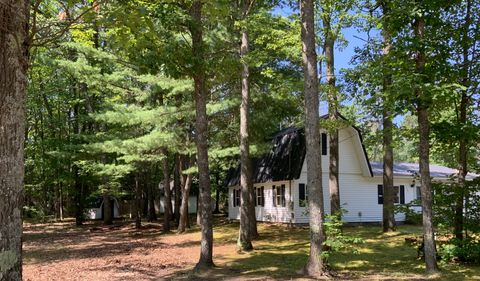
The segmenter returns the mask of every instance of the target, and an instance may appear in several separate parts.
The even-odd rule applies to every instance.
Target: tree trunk
[[[425,92],[421,87],[417,86],[415,92],[418,101],[417,108],[417,113],[419,129],[419,150],[421,186],[422,210],[423,230],[424,248],[426,268],[427,275],[437,272],[438,268],[436,260],[436,249],[433,225],[432,198],[432,190],[429,165],[429,151],[430,147],[429,140],[429,129],[428,106],[429,102]],[[426,60],[425,52],[421,46],[417,51],[415,60],[416,66],[416,73],[420,76],[424,76]],[[419,17],[415,19],[414,25],[416,38],[421,42],[424,38],[425,24],[424,18]]]
[[[189,27],[192,39],[192,54],[194,58],[192,77],[194,81],[194,85],[196,112],[195,125],[199,180],[200,198],[199,210],[201,218],[201,250],[199,260],[195,267],[194,271],[198,272],[204,269],[209,268],[214,266],[213,259],[213,220],[211,200],[211,189],[210,185],[208,156],[207,129],[208,122],[206,110],[206,103],[207,95],[206,86],[205,53],[203,38],[202,11],[202,1],[198,0],[194,0],[190,9],[190,14],[192,21]]]
[[[174,213],[175,225],[178,226],[179,224],[180,217],[181,195],[181,183],[180,174],[181,166],[180,155],[177,154],[173,157],[175,158],[174,177]]]
[[[315,48],[314,13],[314,4],[312,0],[300,0],[301,26],[302,52],[304,77],[305,110],[306,148],[308,195],[309,220],[310,228],[310,254],[306,265],[303,270],[306,275],[313,277],[318,277],[324,274],[324,264],[321,256],[324,239],[324,230],[323,225],[324,215],[323,194],[321,174],[321,156],[320,143],[319,120],[319,107],[317,67],[317,58]]]
[[[163,183],[164,191],[164,229],[163,227],[164,232],[169,232],[170,230],[170,221],[172,216],[171,214],[172,204],[171,199],[172,199],[171,195],[170,180],[170,172],[168,162],[168,157],[166,149],[162,149],[162,154],[164,155],[164,159],[162,161],[163,165],[163,169],[164,185]]]
[[[240,126],[240,159],[241,173],[240,178],[241,196],[240,223],[239,236],[237,242],[237,247],[239,251],[249,251],[253,250],[253,246],[251,242],[253,238],[252,235],[258,234],[256,228],[255,208],[253,198],[253,186],[251,172],[251,164],[249,150],[249,103],[250,99],[249,84],[249,66],[246,58],[249,51],[249,43],[248,32],[244,26],[241,31],[240,59],[242,63],[241,84]],[[249,4],[249,0],[241,1],[243,18],[245,19],[248,15]]]
[[[180,219],[178,227],[178,232],[181,233],[185,232],[186,228],[188,225],[188,207],[190,188],[191,190],[192,175],[188,174],[184,182],[183,189],[183,193],[180,212]]]
[[[465,179],[468,172],[468,153],[467,140],[465,134],[461,134],[459,142],[458,159],[458,181],[460,190],[455,205],[454,230],[454,234],[456,238],[461,240],[463,239],[464,223],[464,211],[465,189]],[[470,86],[469,64],[470,66],[469,57],[469,33],[468,33],[471,23],[471,0],[466,0],[466,11],[462,41],[463,60],[461,84],[466,88],[462,93],[459,110],[458,121],[461,128],[467,124],[467,110],[469,106],[469,101],[468,90]]]
[[[75,222],[77,226],[82,225],[84,220],[84,215],[83,192],[83,185],[81,181],[80,174],[80,169],[76,163],[74,163],[72,168],[74,177],[74,186],[75,218]],[[73,110],[73,114],[74,118],[73,125],[74,134],[80,135],[81,131],[79,120],[79,103],[75,103]]]
[[[338,114],[338,100],[336,92],[336,79],[334,71],[334,47],[335,39],[332,33],[330,19],[330,15],[324,15],[323,20],[324,26],[326,30],[325,46],[326,68],[326,78],[328,86],[327,94],[328,104],[328,111],[329,119],[335,126],[335,128],[329,130],[329,181],[330,203],[330,211],[332,215],[341,215],[341,211],[338,168],[339,164],[338,137],[338,130],[337,126]]]
[[[111,196],[107,195],[104,195],[103,198],[103,221],[105,225],[109,225],[113,224],[113,217]]]
[[[61,182],[59,185],[59,217],[60,221],[63,221],[64,217],[64,205],[63,200],[64,202],[63,195],[63,185]]]
[[[155,207],[155,184],[153,184],[149,182],[148,187],[147,187],[149,191],[148,202],[149,200],[148,207],[148,217],[149,221],[156,221],[157,219],[157,217]]]
[[[394,159],[393,156],[393,124],[391,108],[391,99],[389,98],[391,85],[392,83],[388,68],[387,62],[391,46],[391,40],[389,32],[387,29],[387,24],[385,19],[383,23],[384,26],[382,31],[384,47],[383,52],[384,59],[383,72],[383,128],[382,132],[383,136],[383,146],[384,150],[383,161],[383,186],[384,190],[383,211],[383,232],[396,231],[396,224],[394,214],[394,195],[393,168]],[[382,0],[381,4],[384,18],[388,16],[389,10],[386,2]]]
[[[219,214],[220,212],[219,208],[220,194],[220,188],[219,190],[220,184],[219,185],[217,181],[217,186],[215,194],[215,207],[214,212],[215,214]]]
[[[0,258],[0,280],[22,280],[22,220],[24,169],[25,107],[28,61],[28,40],[27,36],[30,1],[16,0],[0,0],[0,118]]]
[[[390,112],[384,107],[386,106],[384,103],[383,116],[383,143],[384,147],[383,164],[383,187],[384,191],[383,210],[383,232],[388,232],[396,230],[396,224],[394,216],[394,200],[395,195],[394,193],[393,170],[393,157],[392,134],[392,130],[393,126],[392,119]]]
[[[134,213],[135,219],[135,225],[137,229],[140,229],[141,227],[141,188],[139,182],[139,177],[138,173],[135,177],[135,200],[134,204],[135,208],[134,207],[135,215]]]
[[[200,195],[197,195],[197,205],[196,220],[196,224],[200,226],[201,224],[201,215],[200,211],[201,199]]]

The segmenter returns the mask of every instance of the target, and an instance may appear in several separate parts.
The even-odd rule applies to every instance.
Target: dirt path
[[[123,224],[119,226],[108,228],[93,224],[86,225],[80,228],[73,227],[71,223],[65,223],[34,225],[24,225],[24,280],[80,280],[84,281],[115,280],[156,280],[171,279],[175,275],[178,279],[178,272],[186,272],[193,267],[198,260],[200,234],[196,232],[179,235],[174,234],[162,235],[160,224],[149,224],[140,231],[135,230],[131,224]],[[226,243],[214,247],[214,257],[233,253],[235,249],[235,243]]]

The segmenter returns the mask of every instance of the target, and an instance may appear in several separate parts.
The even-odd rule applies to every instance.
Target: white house
[[[258,221],[263,221],[293,223],[308,223],[308,216],[304,205],[307,198],[307,171],[305,157],[305,141],[304,130],[300,128],[287,128],[274,135],[272,141],[273,147],[269,154],[253,163],[253,176],[256,200],[256,216]],[[339,130],[339,174],[340,196],[342,207],[347,211],[343,216],[344,222],[382,222],[383,191],[382,182],[383,170],[382,163],[370,162],[364,147],[360,130],[353,126],[348,126]],[[418,175],[418,164],[408,163],[395,163],[394,168],[394,184],[396,192],[395,204],[404,204],[420,197]],[[228,215],[230,219],[240,219],[240,208],[239,168],[229,174],[227,181],[229,198]],[[328,215],[330,208],[328,180],[329,176],[328,169],[329,161],[327,135],[325,131],[321,129],[322,151],[322,171],[325,211]],[[452,174],[456,174],[457,170],[444,167],[431,165],[430,169],[433,180],[447,180]],[[396,214],[395,219],[400,222],[405,220],[405,214]],[[471,179],[479,175],[468,174]]]

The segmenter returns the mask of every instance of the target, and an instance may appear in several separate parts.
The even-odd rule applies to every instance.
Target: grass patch
[[[333,253],[329,259],[329,265],[336,272],[349,279],[390,280],[480,280],[480,266],[455,264],[440,264],[441,271],[439,275],[428,277],[424,275],[424,261],[416,258],[417,252],[415,248],[405,242],[405,238],[421,234],[421,227],[407,225],[399,226],[397,232],[383,234],[380,226],[365,226],[345,227],[344,231],[349,235],[359,236],[365,242],[356,247],[358,253],[342,252]],[[286,226],[260,223],[258,225],[261,238],[254,242],[255,251],[250,253],[234,254],[223,256],[216,261],[219,266],[226,267],[235,272],[256,276],[268,276],[280,279],[290,279],[299,277],[296,273],[306,262],[309,249],[309,234],[307,228],[298,227],[290,228]],[[215,227],[215,243],[230,243],[235,241],[238,231],[238,223],[231,223]]]

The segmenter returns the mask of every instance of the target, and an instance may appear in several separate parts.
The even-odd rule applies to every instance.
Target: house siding
[[[282,181],[280,182],[274,182],[254,184],[255,188],[264,186],[264,190],[265,206],[255,206],[257,222],[258,221],[281,222],[286,223],[294,223],[294,219],[292,216],[293,211],[288,202],[292,202],[292,198],[290,190],[290,181]],[[283,185],[281,184],[285,185],[285,197],[286,205],[285,207],[273,205],[273,186]],[[229,219],[240,219],[240,206],[233,206],[234,199],[233,190],[240,188],[238,186],[234,187],[229,187]],[[293,188],[293,180],[292,182],[292,190]]]
[[[351,127],[339,129],[339,172],[340,198],[342,206],[346,211],[343,215],[344,222],[381,222],[383,217],[383,205],[378,203],[378,191],[377,186],[383,182],[382,177],[371,177],[367,172],[369,168],[362,150],[358,132]],[[258,221],[265,221],[289,223],[308,223],[308,215],[305,207],[300,207],[299,196],[299,184],[307,184],[307,172],[306,161],[304,161],[299,178],[291,181],[273,182],[254,184],[254,188],[264,186],[265,198],[265,206],[256,206],[256,216]],[[330,207],[328,179],[329,155],[322,155],[322,178],[325,214],[330,214]],[[410,186],[413,178],[407,177],[394,177],[394,186],[404,185],[405,203],[408,203],[416,198],[416,188]],[[286,207],[273,207],[272,185],[286,185]],[[229,187],[229,219],[240,219],[239,206],[233,207],[233,190],[240,187]],[[405,220],[405,214],[396,214],[395,219],[400,222]]]

